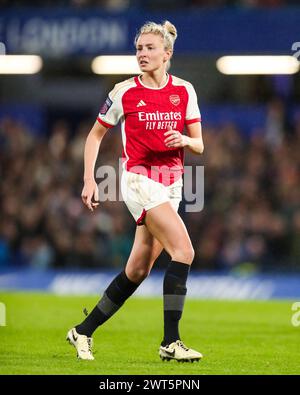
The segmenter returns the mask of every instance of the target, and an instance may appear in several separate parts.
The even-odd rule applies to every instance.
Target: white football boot
[[[73,328],[68,331],[66,339],[71,344],[76,348],[77,352],[77,356],[79,359],[88,360],[94,360],[94,358],[92,353],[93,339],[90,337],[86,337],[88,336],[78,334],[75,328]]]
[[[166,346],[160,346],[159,350],[159,354],[160,358],[164,361],[165,360],[169,361],[170,360],[176,360],[179,362],[191,362],[198,361],[203,357],[202,354],[192,349],[187,348],[180,339]]]

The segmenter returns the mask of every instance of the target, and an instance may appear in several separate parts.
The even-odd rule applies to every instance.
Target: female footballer
[[[196,154],[201,154],[204,149],[201,130],[200,115],[195,90],[189,82],[168,74],[173,48],[177,35],[176,27],[167,21],[162,24],[148,22],[141,27],[135,39],[137,61],[141,71],[140,75],[116,84],[100,110],[99,115],[86,140],[84,155],[84,185],[82,193],[82,201],[92,212],[98,205],[98,191],[94,176],[95,163],[102,140],[107,131],[121,121],[123,148],[123,168],[121,186],[123,198],[137,225],[132,250],[124,270],[114,278],[93,310],[81,323],[68,331],[67,340],[76,347],[78,359],[92,360],[92,333],[114,314],[135,291],[149,273],[164,248],[171,258],[165,273],[163,285],[164,315],[164,336],[159,349],[159,355],[163,360],[192,361],[202,359],[202,354],[185,346],[179,336],[179,323],[182,313],[187,290],[186,285],[188,275],[194,256],[194,251],[186,227],[177,212],[182,194],[183,154],[185,146]],[[187,135],[182,134],[186,126]]]

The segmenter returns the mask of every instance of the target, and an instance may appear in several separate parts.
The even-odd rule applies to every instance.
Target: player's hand
[[[81,196],[83,203],[92,211],[98,207],[99,205],[98,187],[94,179],[89,179],[84,181],[84,185]]]
[[[169,136],[164,140],[165,145],[169,148],[181,148],[186,146],[187,144],[187,136],[183,135],[178,131],[174,130],[169,126],[167,126],[167,132],[164,133],[165,136]]]

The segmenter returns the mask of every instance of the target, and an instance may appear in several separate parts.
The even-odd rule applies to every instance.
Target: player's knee
[[[195,254],[194,250],[192,246],[187,246],[185,247],[179,248],[179,249],[175,251],[172,255],[172,260],[179,262],[182,262],[188,264],[192,264]]]
[[[147,268],[136,268],[131,274],[132,278],[132,282],[133,281],[137,283],[139,283],[141,282],[147,278],[150,272],[151,271]]]

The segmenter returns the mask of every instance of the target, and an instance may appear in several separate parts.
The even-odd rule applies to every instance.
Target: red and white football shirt
[[[193,86],[188,82],[168,74],[167,84],[159,88],[151,88],[143,85],[140,76],[129,79],[115,85],[114,89],[110,92],[104,104],[100,110],[97,120],[103,125],[110,128],[114,126],[121,120],[121,125],[123,145],[123,166],[127,171],[145,175],[165,185],[170,185],[179,179],[183,172],[183,148],[172,148],[166,147],[164,134],[169,126],[173,129],[183,133],[185,125],[201,121],[200,113],[197,102],[197,97]]]

